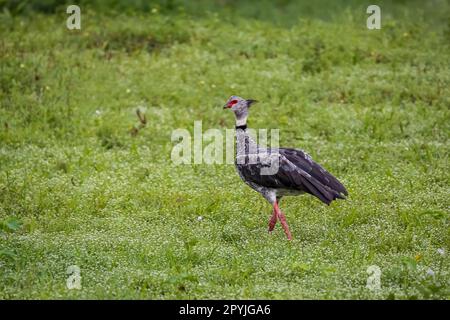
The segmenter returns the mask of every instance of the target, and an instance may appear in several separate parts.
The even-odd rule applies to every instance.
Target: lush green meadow
[[[258,3],[227,1],[206,2],[164,1],[146,4],[136,1],[127,7],[118,0],[108,7],[81,4],[82,30],[67,30],[65,6],[20,6],[14,1],[0,1],[3,7],[0,14],[0,299],[33,298],[221,299],[448,299],[450,295],[450,175],[449,171],[450,99],[450,3],[446,1],[382,1],[382,30],[366,29],[366,8],[371,3],[351,1],[308,2],[268,1]],[[271,236],[266,229],[272,208],[263,198],[240,181],[233,165],[174,165],[171,160],[172,130],[183,127],[192,133],[195,121],[202,121],[204,130],[234,128],[233,114],[220,108],[232,93],[261,101],[251,109],[249,125],[255,128],[280,129],[280,145],[303,148],[347,186],[350,198],[327,206],[311,196],[284,198],[281,205],[289,221],[294,240],[288,242],[279,224]],[[366,289],[367,268],[373,264],[381,268],[381,290]],[[66,285],[68,265],[80,266],[82,289],[69,290]],[[137,108],[146,113],[147,125],[138,130]]]

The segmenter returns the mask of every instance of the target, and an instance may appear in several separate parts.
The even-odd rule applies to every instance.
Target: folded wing
[[[272,157],[278,158],[278,169],[275,173],[269,174],[265,174],[264,167],[266,171],[268,167],[274,164],[263,161],[259,161],[259,156],[256,157],[258,161],[249,161],[256,158],[251,155],[246,155],[247,159],[240,159],[236,165],[241,175],[246,181],[255,183],[268,188],[294,190],[306,192],[315,196],[328,205],[334,200],[338,198],[345,199],[344,195],[348,194],[344,186],[333,176],[318,164],[313,161],[310,157],[301,150],[293,149],[283,149],[272,149]]]

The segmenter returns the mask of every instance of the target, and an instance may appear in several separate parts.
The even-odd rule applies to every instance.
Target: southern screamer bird
[[[247,99],[231,95],[223,109],[230,109],[234,112],[236,120],[236,138],[237,148],[235,166],[242,180],[252,188],[261,194],[273,207],[272,215],[269,221],[269,232],[273,231],[275,224],[279,220],[288,239],[292,238],[285,216],[278,206],[282,196],[296,195],[308,193],[316,197],[328,206],[334,199],[344,199],[348,193],[344,186],[332,175],[321,166],[313,161],[311,157],[302,150],[291,148],[268,148],[259,146],[248,133],[247,126],[247,120],[249,109],[257,100]]]

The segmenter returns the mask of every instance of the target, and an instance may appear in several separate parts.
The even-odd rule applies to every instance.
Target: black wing
[[[347,189],[343,186],[341,182],[316,162],[314,162],[310,156],[301,150],[290,148],[281,148],[277,151],[283,155],[295,165],[303,170],[308,173],[322,184],[333,190],[339,194],[348,195]]]
[[[338,198],[344,198],[340,193],[322,182],[307,171],[310,167],[304,165],[299,162],[295,163],[282,153],[280,148],[275,155],[278,160],[278,170],[273,174],[263,174],[263,168],[268,168],[272,164],[262,161],[254,161],[255,163],[247,160],[236,164],[241,176],[247,181],[269,188],[294,190],[306,192],[317,197],[324,203],[329,204],[334,200]],[[346,194],[345,188],[338,182],[342,187]],[[308,159],[303,159],[309,163]],[[320,167],[317,163],[316,166]],[[313,167],[318,170],[319,168]]]

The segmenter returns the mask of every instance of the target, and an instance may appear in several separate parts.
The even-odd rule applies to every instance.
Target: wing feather
[[[348,195],[348,193],[346,189],[341,182],[326,170],[320,165],[312,160],[310,156],[301,150],[290,148],[280,148],[278,151],[288,159],[296,166],[308,173],[322,184],[333,190],[339,194]]]
[[[262,169],[269,167],[271,163],[260,161],[248,161],[249,155],[240,157],[247,157],[246,161],[237,161],[236,166],[242,178],[246,181],[251,182],[264,187],[279,189],[291,189],[306,192],[317,197],[323,202],[327,204],[336,199],[344,197],[337,191],[330,187],[325,177],[320,176],[321,180],[317,179],[311,172],[317,174],[316,172],[320,166],[305,158],[301,161],[292,161],[281,152],[276,152],[273,156],[277,157],[279,167],[276,173],[268,175],[263,173]],[[331,181],[328,176],[326,178]],[[327,182],[324,185],[323,181]],[[338,180],[333,177],[336,181]]]

